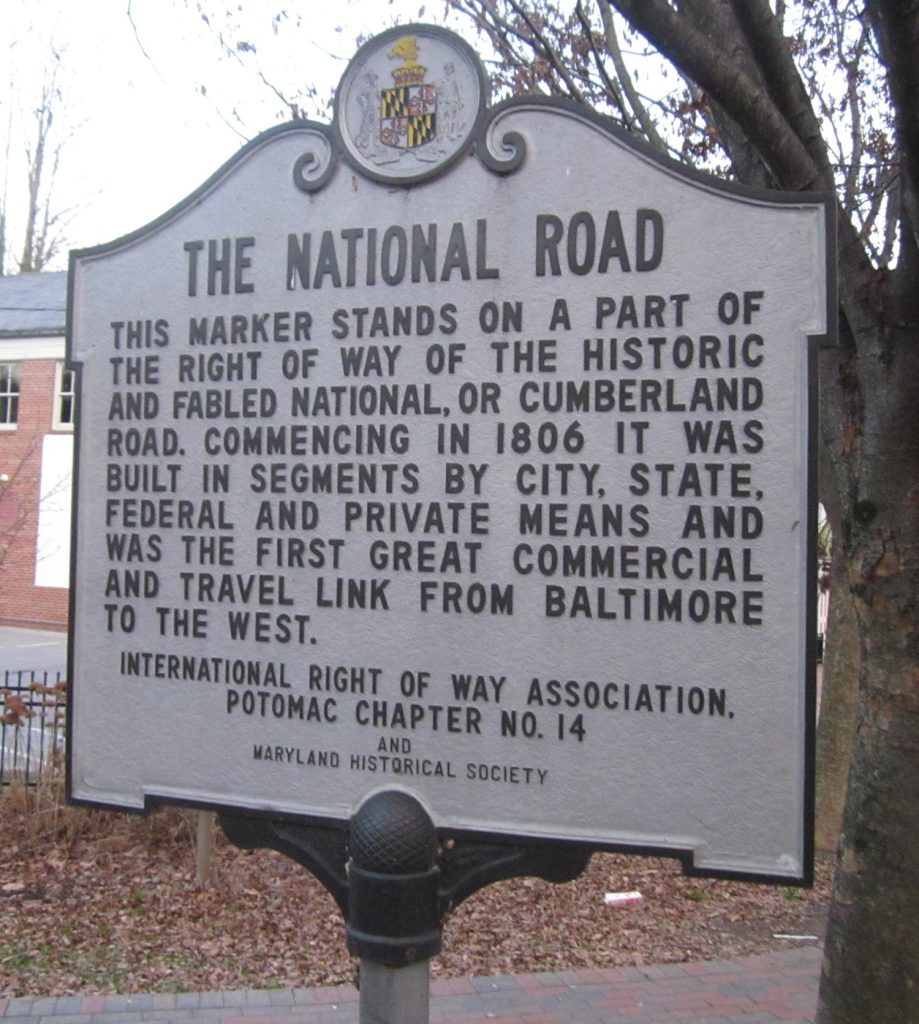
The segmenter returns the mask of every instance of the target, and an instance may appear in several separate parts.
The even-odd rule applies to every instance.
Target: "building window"
[[[54,427],[60,429],[73,429],[75,415],[75,370],[65,368],[63,363],[57,363]]]
[[[0,363],[0,429],[15,427],[18,421],[19,387],[19,365],[15,363]]]

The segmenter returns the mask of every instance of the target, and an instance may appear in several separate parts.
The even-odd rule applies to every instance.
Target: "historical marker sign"
[[[260,136],[178,208],[132,236],[71,257],[70,356],[80,371],[69,792],[75,801],[137,809],[156,799],[341,820],[374,789],[402,785],[421,798],[442,830],[686,852],[697,870],[789,879],[808,877],[812,685],[812,350],[832,329],[831,202],[734,190],[638,149],[589,111],[533,99],[485,110],[483,76],[468,46],[438,29],[415,25],[379,36],[360,51],[342,80],[334,125],[289,124]]]

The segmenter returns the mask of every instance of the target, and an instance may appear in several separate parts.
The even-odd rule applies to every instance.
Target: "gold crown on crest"
[[[417,38],[413,36],[400,38],[387,55],[391,58],[401,59],[404,63],[391,73],[397,86],[402,86],[422,84],[427,68],[417,62],[418,52]]]

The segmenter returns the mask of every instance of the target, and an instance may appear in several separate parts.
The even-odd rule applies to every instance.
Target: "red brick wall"
[[[18,426],[16,430],[0,430],[0,476],[9,476],[8,482],[0,482],[0,624],[49,629],[67,629],[69,590],[34,586],[43,436],[53,431],[56,372],[56,360],[45,359],[21,362]]]

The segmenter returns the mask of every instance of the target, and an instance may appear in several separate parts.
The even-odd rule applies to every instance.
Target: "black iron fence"
[[[7,671],[0,673],[0,785],[8,785],[14,781],[31,785],[62,771],[66,718],[66,683],[61,672]]]

